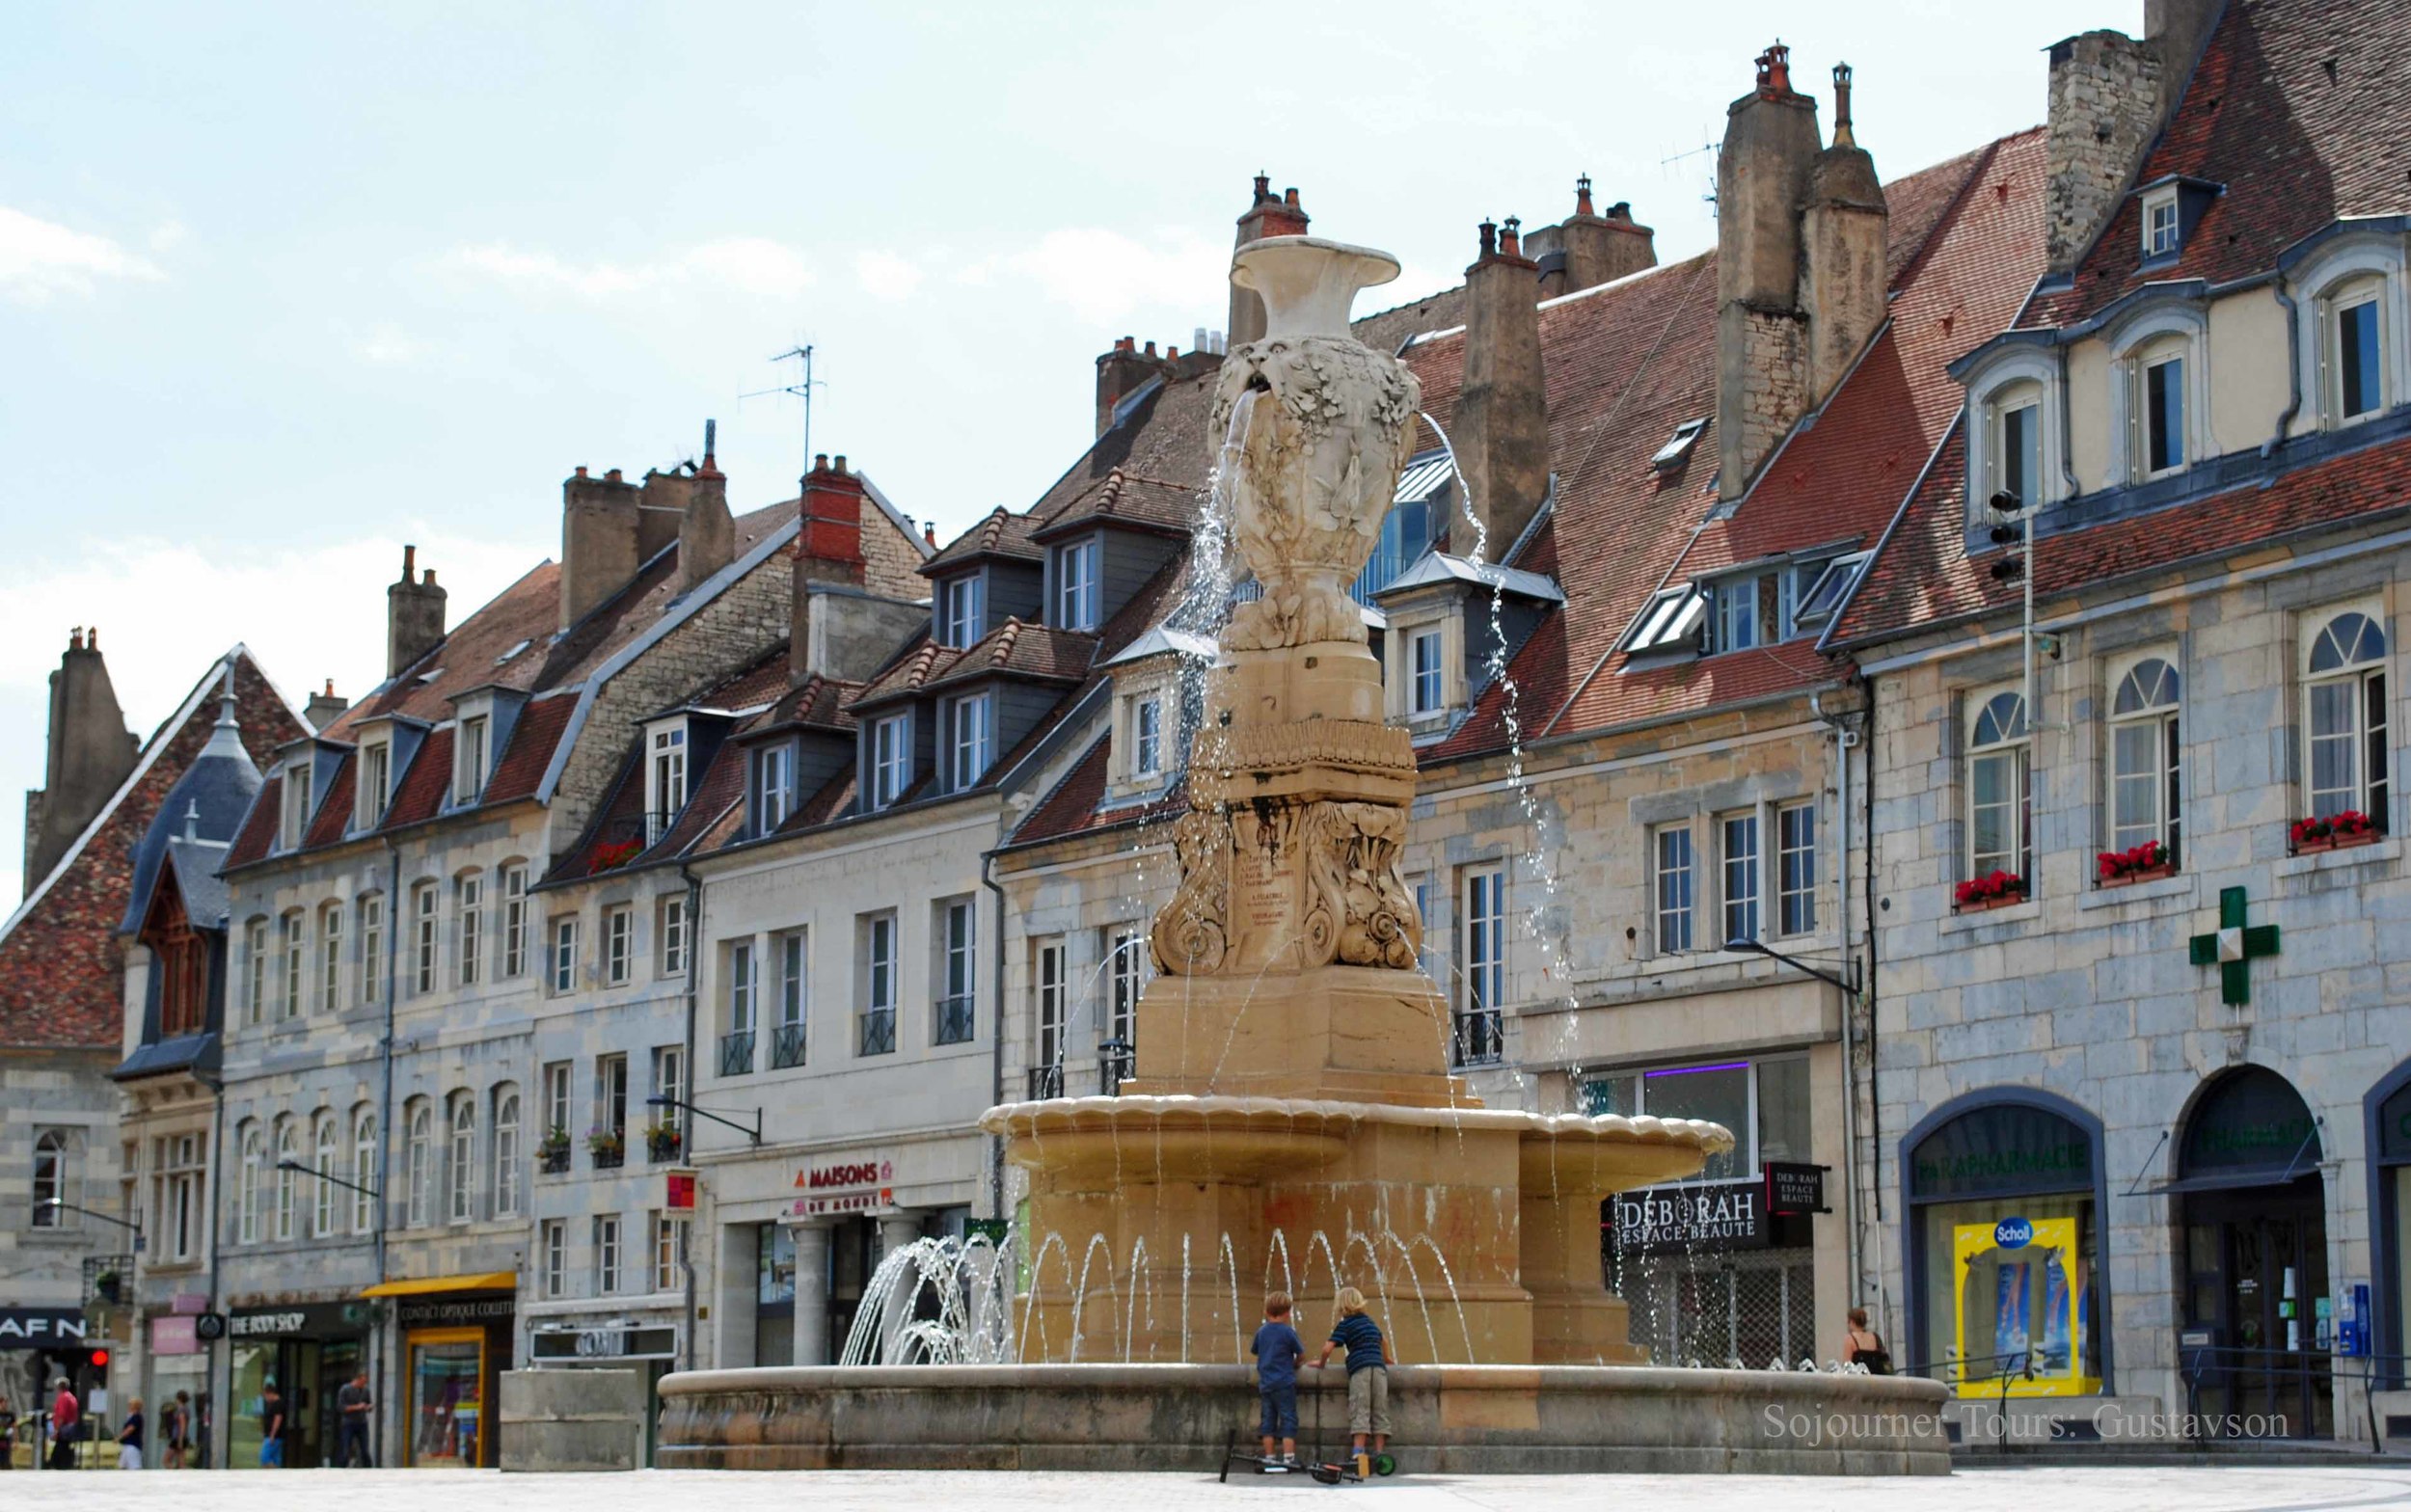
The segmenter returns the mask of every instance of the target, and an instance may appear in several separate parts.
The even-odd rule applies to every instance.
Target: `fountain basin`
[[[1233,1432],[1246,1444],[1256,1428],[1256,1391],[1246,1366],[1179,1364],[759,1368],[679,1373],[664,1378],[658,1463],[665,1468],[1212,1471]],[[1688,1368],[1407,1364],[1393,1368],[1389,1394],[1398,1454],[1409,1472],[1715,1472],[1821,1474],[1948,1473],[1940,1383],[1899,1377]],[[1346,1420],[1343,1372],[1301,1372],[1301,1441],[1311,1444],[1318,1414],[1324,1445],[1344,1448]]]

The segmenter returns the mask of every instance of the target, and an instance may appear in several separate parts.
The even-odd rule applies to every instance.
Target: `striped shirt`
[[[1346,1370],[1352,1374],[1364,1368],[1384,1365],[1383,1336],[1379,1327],[1365,1313],[1356,1313],[1341,1317],[1330,1336],[1330,1342],[1344,1346]]]

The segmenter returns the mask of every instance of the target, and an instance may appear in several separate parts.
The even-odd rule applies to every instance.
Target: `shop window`
[[[469,1468],[482,1465],[486,1370],[486,1334],[480,1329],[429,1329],[412,1331],[406,1339],[409,1398],[405,1419],[408,1438],[406,1462],[413,1467]]]

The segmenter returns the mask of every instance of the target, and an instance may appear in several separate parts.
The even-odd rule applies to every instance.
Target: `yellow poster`
[[[2099,1381],[2081,1372],[2085,1355],[2081,1300],[2086,1286],[2074,1217],[2030,1219],[2013,1215],[1989,1223],[1964,1224],[1954,1227],[1954,1270],[1959,1282],[1954,1329],[1958,1393],[1964,1397],[1995,1397],[2003,1393],[2015,1397],[2075,1396],[2098,1392]]]

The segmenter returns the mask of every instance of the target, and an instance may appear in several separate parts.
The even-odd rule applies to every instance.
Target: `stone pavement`
[[[707,1502],[714,1512],[901,1512],[955,1504],[985,1512],[1106,1507],[1158,1512],[1269,1506],[1323,1498],[1375,1498],[1391,1512],[1588,1512],[1641,1505],[1654,1512],[1773,1505],[1784,1512],[1998,1512],[2011,1506],[2060,1512],[2291,1512],[2411,1507],[2411,1464],[2329,1468],[2053,1468],[1961,1472],[1949,1477],[1861,1480],[1724,1476],[1407,1476],[1364,1487],[1320,1488],[1303,1476],[1217,1484],[1210,1476],[1075,1473],[845,1472],[792,1474],[651,1472],[615,1475],[510,1476],[476,1472],[249,1472],[135,1475],[101,1472],[11,1476],[0,1484],[0,1504],[48,1512],[101,1512],[172,1506],[178,1512],[258,1512],[265,1506],[339,1507],[341,1512],[420,1512],[447,1505],[483,1512],[660,1512],[663,1507]]]

